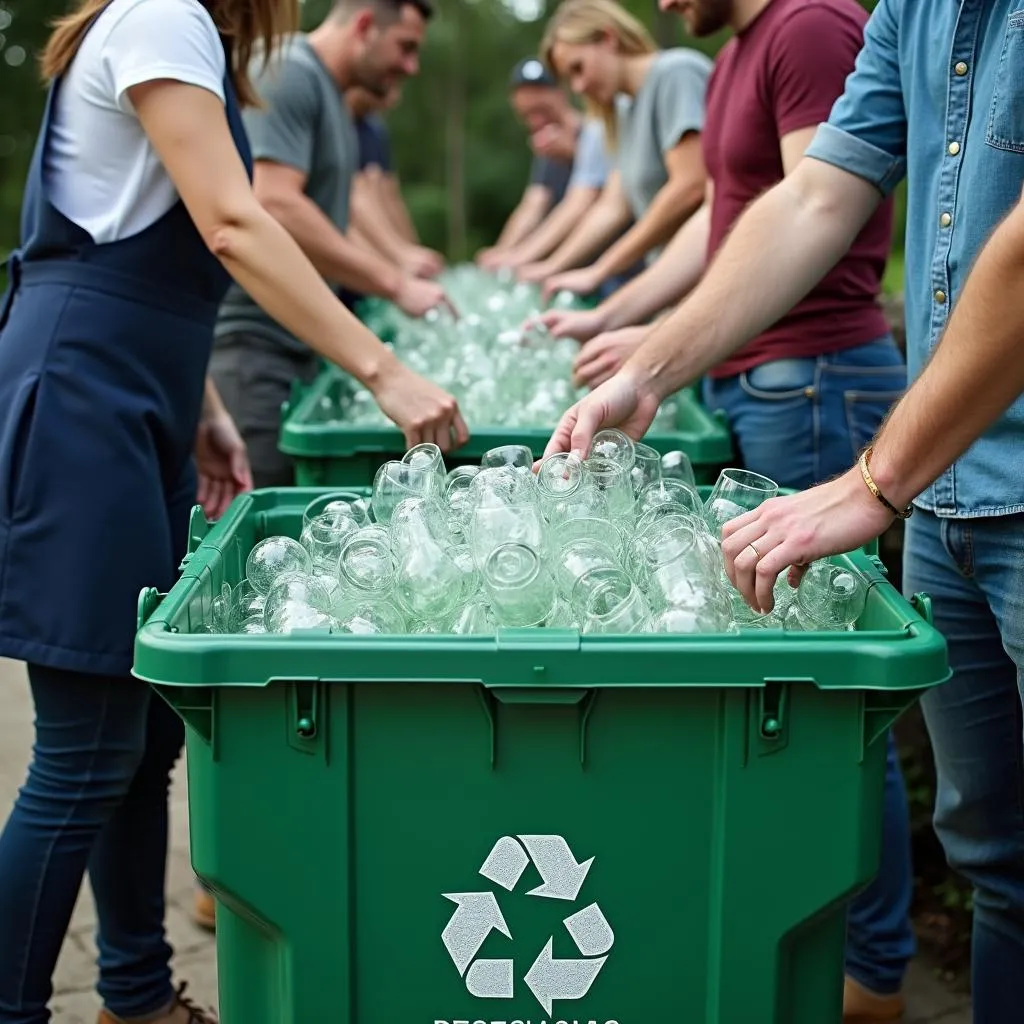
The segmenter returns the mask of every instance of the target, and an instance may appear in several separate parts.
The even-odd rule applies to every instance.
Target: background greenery
[[[505,87],[509,69],[522,56],[535,52],[547,12],[557,5],[550,0],[479,0],[438,0],[439,16],[430,29],[420,77],[406,84],[402,103],[390,116],[393,147],[410,209],[425,242],[459,261],[493,239],[524,188],[530,158],[523,131],[508,106]],[[21,192],[44,97],[34,58],[47,34],[47,24],[71,5],[69,0],[0,0],[0,261],[16,243]],[[687,42],[713,55],[727,36],[697,41],[685,39],[678,17],[659,13],[656,0],[624,0],[624,4],[646,21],[664,47]],[[308,26],[319,22],[332,0],[305,0],[304,17]],[[899,291],[903,260],[896,258],[890,270],[889,285]],[[902,240],[902,214],[895,237]]]

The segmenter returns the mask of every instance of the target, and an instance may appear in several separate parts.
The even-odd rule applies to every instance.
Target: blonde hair
[[[553,60],[553,50],[557,42],[578,45],[593,44],[607,37],[615,39],[617,53],[626,56],[637,56],[658,52],[658,46],[644,24],[613,0],[565,0],[556,10],[546,26],[540,49],[541,58],[550,69],[557,73]],[[605,129],[606,144],[611,151],[616,150],[618,129],[615,103],[602,104],[584,96],[584,103],[588,114],[601,120]]]
[[[255,51],[261,46],[263,54],[270,54],[275,41],[280,36],[297,29],[299,22],[299,0],[200,0],[213,19],[220,33],[228,43],[229,72],[241,104],[248,106],[259,105],[258,96],[249,79],[248,68]],[[76,55],[92,22],[111,0],[81,0],[74,10],[53,22],[53,29],[41,56],[41,69],[45,78],[52,81],[65,73]]]

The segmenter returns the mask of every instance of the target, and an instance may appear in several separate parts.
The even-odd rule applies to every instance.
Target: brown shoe
[[[905,1006],[902,994],[883,995],[872,992],[851,978],[846,976],[844,987],[843,1024],[878,1024],[878,1022],[896,1022],[901,1021]]]
[[[145,1017],[125,1019],[117,1017],[105,1009],[100,1011],[97,1024],[218,1024],[217,1016],[210,1010],[202,1010],[184,995],[188,983],[183,982],[179,986],[172,1004],[165,1010]]]
[[[211,933],[215,932],[216,926],[215,901],[212,895],[201,886],[197,884],[195,888],[194,898],[193,919],[197,926]]]

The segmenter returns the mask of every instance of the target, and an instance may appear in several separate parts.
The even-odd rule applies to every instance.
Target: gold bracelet
[[[861,474],[866,485],[874,497],[894,515],[899,519],[906,520],[910,517],[913,511],[913,504],[907,505],[903,511],[898,510],[881,492],[872,477],[869,468],[868,462],[874,446],[869,445],[861,454],[858,464]]]

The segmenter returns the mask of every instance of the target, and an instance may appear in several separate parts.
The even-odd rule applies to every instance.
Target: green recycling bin
[[[217,635],[201,632],[223,583],[237,583],[252,545],[267,535],[299,533],[304,507],[323,490],[281,489],[242,495],[212,529],[196,513],[181,577],[169,594],[142,593],[134,673],[154,686],[185,720],[193,864],[219,900],[217,941],[223,1024],[441,1024],[595,1022],[599,1024],[839,1024],[846,900],[875,874],[879,858],[887,728],[921,693],[948,676],[945,642],[929,623],[927,599],[904,602],[866,554],[848,556],[871,583],[857,631],[837,634],[750,633],[737,636],[597,636],[550,630],[501,631],[491,636]]]
[[[294,459],[296,483],[301,487],[355,487],[371,485],[378,467],[387,461],[400,459],[407,448],[402,434],[396,427],[370,426],[324,420],[324,411],[335,408],[338,394],[351,385],[339,371],[328,369],[306,388],[295,382],[292,399],[282,408],[282,422],[279,449]],[[698,484],[713,484],[721,469],[732,462],[734,455],[731,437],[724,416],[707,412],[691,389],[675,395],[678,408],[674,430],[651,432],[642,440],[661,453],[681,449],[690,457]],[[543,452],[555,425],[545,429],[537,428],[491,427],[469,424],[472,434],[468,444],[444,457],[447,467],[478,463],[486,450],[508,444],[527,443],[538,457]]]

